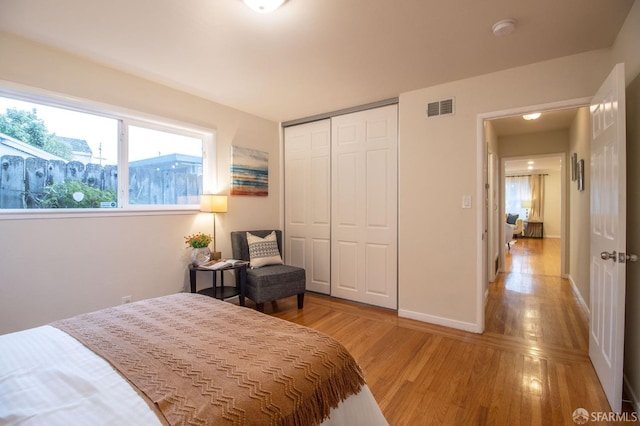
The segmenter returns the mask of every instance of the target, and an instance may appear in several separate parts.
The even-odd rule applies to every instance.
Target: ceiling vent
[[[430,102],[427,104],[427,108],[426,112],[428,118],[433,117],[447,115],[454,115],[454,98],[438,101]]]

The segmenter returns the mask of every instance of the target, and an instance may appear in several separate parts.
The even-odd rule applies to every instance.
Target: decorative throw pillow
[[[274,231],[262,238],[247,232],[247,240],[249,249],[250,263],[250,268],[257,268],[268,265],[281,264],[283,263],[282,258],[278,249],[276,233]]]
[[[519,214],[514,214],[516,215],[510,214],[508,214],[507,219],[507,223],[513,225],[515,225],[518,218],[519,218]]]

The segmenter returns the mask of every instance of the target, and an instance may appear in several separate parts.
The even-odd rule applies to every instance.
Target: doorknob
[[[606,260],[613,260],[615,263],[617,260],[617,253],[618,252],[614,251],[611,253],[605,252],[601,252],[601,259]]]

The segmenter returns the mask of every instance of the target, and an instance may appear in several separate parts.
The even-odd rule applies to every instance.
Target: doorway
[[[578,301],[587,317],[591,317],[589,333],[589,357],[592,361],[613,410],[619,412],[621,404],[622,376],[622,356],[624,338],[625,268],[615,264],[617,259],[624,264],[626,247],[625,241],[626,217],[624,190],[626,186],[625,173],[625,107],[624,64],[617,64],[599,89],[587,108],[579,108],[576,120],[579,125],[567,153],[571,153],[571,159],[578,157],[578,178],[577,190],[571,186],[569,230],[564,226],[563,237],[566,243],[571,245],[569,272],[584,279],[571,280],[574,301]],[[484,154],[491,147],[484,139],[487,133],[479,134],[479,153]],[[488,120],[500,115],[490,114],[479,118],[478,129]],[[603,235],[609,239],[607,247],[597,239]],[[601,283],[607,281],[607,291],[601,291]],[[478,216],[479,220],[486,216],[486,208]],[[485,316],[489,313],[484,311],[481,315],[486,329]],[[583,174],[590,179],[585,184],[582,179]],[[482,276],[483,283],[487,283],[486,276]],[[583,297],[589,301],[590,305],[584,303]],[[601,356],[609,361],[601,362]],[[599,311],[601,317],[594,319]],[[599,137],[606,132],[609,136]],[[610,259],[615,267],[611,268]]]
[[[584,108],[590,100],[584,98],[514,109],[478,115],[478,147],[481,153],[484,165],[478,168],[479,178],[478,197],[487,200],[482,215],[478,220],[482,222],[486,237],[478,241],[483,255],[483,263],[481,267],[488,273],[479,275],[478,292],[479,310],[479,323],[485,326],[485,309],[487,301],[489,283],[495,281],[496,275],[505,265],[504,254],[508,249],[505,241],[504,168],[504,159],[521,160],[525,157],[549,157],[558,156],[562,158],[562,167],[560,171],[561,189],[561,207],[559,231],[561,266],[561,276],[573,282],[568,275],[569,265],[569,244],[571,227],[569,223],[569,191],[570,177],[567,165],[568,153],[576,147],[573,139],[567,142],[566,135],[569,131],[576,110],[588,113],[588,108]],[[541,111],[543,119],[525,123],[522,116],[533,111]],[[565,142],[558,142],[553,134],[565,132]],[[511,144],[501,143],[505,136],[515,139]],[[578,123],[588,137],[588,124]],[[547,135],[534,142],[531,135]],[[571,128],[572,138],[576,128]]]
[[[509,230],[505,225],[507,213],[512,213],[520,218],[518,222],[521,228],[527,228],[519,235],[539,236],[560,239],[561,276],[568,277],[568,212],[569,208],[568,195],[569,168],[568,161],[573,128],[580,105],[555,107],[537,107],[542,113],[537,120],[527,120],[522,117],[531,110],[488,118],[483,126],[488,154],[499,158],[498,175],[488,177],[488,181],[496,188],[491,192],[497,194],[489,213],[490,219],[488,240],[493,248],[489,253],[488,264],[496,273],[504,270],[505,260],[504,255],[509,249],[507,238]],[[530,204],[522,204],[526,195],[516,206],[504,202],[507,195],[505,189],[506,181],[529,180],[529,176],[540,176],[543,186],[542,207],[543,211],[536,212],[536,218],[527,217],[531,210]],[[489,273],[489,283],[493,277]]]
[[[561,249],[563,245],[563,214],[566,209],[566,165],[566,156],[564,152],[553,154],[502,158],[502,174],[501,189],[504,218],[504,234],[506,246],[501,253],[505,255],[510,254],[513,247],[531,238],[558,240],[554,243]],[[558,143],[564,142],[565,132],[561,130],[550,133],[544,132],[525,136],[534,142],[542,138],[556,138]],[[557,252],[557,265],[562,266],[563,250]],[[500,264],[500,271],[505,271],[506,260],[503,255]],[[562,276],[564,272],[560,266],[557,271],[557,276]],[[504,143],[513,142],[513,138],[505,137]]]

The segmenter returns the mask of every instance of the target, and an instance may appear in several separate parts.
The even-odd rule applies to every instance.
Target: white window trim
[[[118,162],[118,182],[119,192],[128,190],[128,170],[120,170],[120,164],[127,164],[128,149],[122,133],[126,131],[126,125],[136,125],[163,131],[170,130],[175,133],[203,139],[203,193],[215,192],[212,188],[217,188],[216,157],[216,129],[210,129],[138,111],[90,100],[75,97],[43,89],[28,86],[0,79],[0,96],[55,107],[63,108],[83,113],[87,113],[119,121]],[[120,193],[118,199],[118,207],[113,209],[4,209],[0,209],[0,220],[84,217],[96,217],[146,215],[189,214],[199,211],[199,205],[122,205]]]

